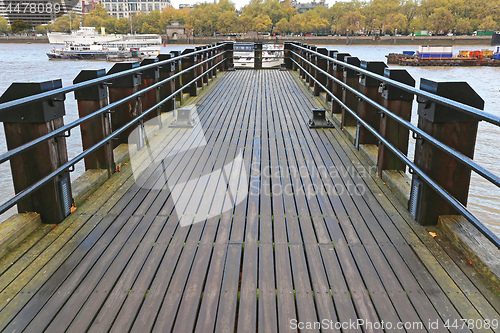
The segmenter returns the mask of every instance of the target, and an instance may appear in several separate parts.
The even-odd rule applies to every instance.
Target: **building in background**
[[[154,10],[160,11],[165,8],[171,6],[170,0],[106,0],[102,0],[102,4],[107,11],[109,15],[112,15],[119,19],[124,17],[128,18],[136,14],[141,12],[148,13]]]
[[[97,5],[102,4],[102,1],[100,0],[95,1],[93,0],[88,1],[82,0],[80,6],[80,13],[84,15],[86,15],[91,11],[95,9]],[[75,7],[75,11],[79,9]]]
[[[328,7],[326,4],[325,0],[321,0],[318,2],[314,2],[316,1],[305,3],[296,3],[298,2],[294,1],[295,6],[294,6],[300,14],[303,13],[308,10],[311,10],[319,6]]]
[[[10,25],[14,20],[21,20],[34,27],[35,26],[48,23],[54,21],[58,16],[66,14],[70,12],[78,12],[81,16],[82,9],[81,4],[81,0],[74,0],[70,1],[62,0],[28,0],[0,0],[0,15],[7,19]]]
[[[189,4],[180,4],[179,7],[179,9],[183,10],[184,9],[190,10],[194,9],[194,6]]]

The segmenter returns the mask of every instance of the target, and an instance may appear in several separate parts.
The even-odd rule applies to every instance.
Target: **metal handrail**
[[[141,120],[151,112],[173,98],[187,86],[192,84],[225,61],[225,59],[223,59],[205,71],[165,98],[136,117],[132,120],[97,143],[76,156],[46,176],[17,193],[15,196],[0,205],[0,214],[5,212],[27,196],[32,192],[36,190],[60,174],[68,171],[71,167],[102,146],[107,143],[130,127],[137,124],[137,122]],[[188,68],[190,70],[204,63],[201,62]],[[160,83],[167,80],[162,81],[154,84],[150,87],[158,87]],[[93,113],[99,113],[99,110]],[[219,56],[223,53],[221,53],[216,56]],[[174,77],[173,75],[170,79]]]
[[[421,96],[427,99],[457,110],[475,117],[479,119],[500,127],[500,117],[483,111],[477,108],[443,97],[416,88],[374,73],[356,66],[338,60],[299,45],[292,42],[291,44],[295,47],[321,57],[336,64],[373,78],[386,84],[394,86],[400,89],[418,96]]]
[[[348,111],[356,120],[382,143],[394,154],[411,168],[412,172],[416,174],[445,200],[458,211],[482,233],[487,238],[500,250],[500,238],[495,234],[476,217],[459,201],[438,184],[423,171],[404,154],[390,143],[375,129],[360,117],[356,112],[352,110],[346,105],[336,96],[323,85],[311,74],[307,71],[294,59],[290,58],[298,67],[312,79],[344,109]],[[376,107],[387,115],[392,115],[391,112],[360,93],[359,92],[320,68],[296,53],[292,52],[310,65],[319,70],[353,93],[367,101],[369,101],[372,106]],[[409,123],[396,116],[392,119],[401,120],[401,124]],[[457,152],[444,145],[447,149],[446,152],[450,153]],[[355,66],[351,66],[351,69],[358,71],[361,69]],[[396,85],[397,81],[390,80],[392,84]],[[495,175],[491,174],[497,181],[499,180]],[[346,63],[335,61],[343,65]],[[431,137],[431,141],[437,140]],[[400,87],[401,83],[396,86]]]
[[[372,106],[376,108],[386,115],[390,117],[403,126],[415,133],[418,134],[419,138],[423,138],[434,146],[447,153],[489,181],[493,184],[500,188],[500,177],[481,166],[467,156],[447,146],[410,122],[398,116],[386,108],[367,97],[357,90],[351,87],[309,61],[296,53],[291,51],[296,55],[303,60],[307,61],[310,65],[324,74],[331,79],[338,83],[358,97],[366,101]]]
[[[226,53],[226,51],[222,52],[204,60],[165,79],[132,94],[118,101],[111,103],[96,111],[78,119],[38,138],[20,146],[10,150],[0,155],[0,165],[13,157],[47,140],[61,135],[89,120],[119,106],[132,99],[139,97],[148,91],[157,88],[189,71],[202,65]],[[180,57],[176,57],[168,60],[144,66],[138,67],[142,70],[153,67],[180,59]],[[137,71],[137,69],[131,69],[123,72],[126,72]],[[83,82],[85,83],[98,80],[98,78]],[[112,75],[106,78],[107,82]],[[193,53],[189,53],[187,56],[193,55]],[[67,88],[71,88],[75,85],[67,87]],[[50,92],[57,91],[55,90],[51,90]],[[102,82],[101,80],[95,84]],[[0,105],[1,106],[7,103],[1,104]]]
[[[8,109],[12,107],[19,106],[47,99],[58,94],[66,94],[70,92],[88,87],[100,83],[105,83],[121,77],[133,74],[177,61],[180,59],[192,56],[199,53],[203,53],[212,50],[217,50],[225,47],[226,43],[218,45],[209,48],[192,52],[184,55],[180,55],[176,57],[147,65],[108,75],[98,78],[71,85],[71,86],[64,87],[33,95],[0,104],[0,115]],[[220,52],[217,56],[221,56]]]

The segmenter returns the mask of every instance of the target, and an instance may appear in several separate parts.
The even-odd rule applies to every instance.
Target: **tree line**
[[[234,3],[227,0],[221,0],[217,3],[198,3],[193,10],[168,8],[161,11],[152,11],[148,14],[139,12],[130,19],[111,17],[101,5],[82,18],[73,14],[60,16],[52,25],[37,28],[38,30],[67,31],[83,26],[105,27],[107,32],[124,33],[134,32],[141,33],[164,33],[167,26],[173,21],[178,21],[185,26],[187,34],[198,36],[210,36],[218,34],[244,33],[250,31],[281,34],[318,34],[322,35],[343,34],[393,34],[397,32],[403,34],[409,34],[422,30],[432,31],[436,34],[452,32],[458,34],[467,34],[476,30],[498,30],[500,22],[500,0],[382,0],[338,2],[329,8],[320,6],[300,14],[290,4],[289,0],[253,0],[240,11],[236,11]]]

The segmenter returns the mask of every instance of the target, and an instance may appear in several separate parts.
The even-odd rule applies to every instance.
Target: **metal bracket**
[[[67,132],[60,133],[62,134],[57,135],[57,137],[64,138],[70,137],[71,135],[71,130],[68,130],[66,135],[65,133]]]
[[[309,128],[332,128],[335,126],[327,119],[326,118],[326,110],[323,108],[314,108],[313,107],[312,112],[313,117],[308,121]]]

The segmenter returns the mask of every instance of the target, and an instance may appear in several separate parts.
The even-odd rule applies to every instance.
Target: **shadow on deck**
[[[0,261],[0,328],[8,332],[20,331],[165,332],[274,332],[295,331],[308,323],[321,322],[323,330],[348,331],[449,331],[468,331],[461,319],[474,320],[474,331],[491,331],[485,323],[499,318],[500,298],[467,261],[441,234],[435,239],[412,219],[408,212],[381,181],[370,176],[369,166],[338,129],[310,130],[307,125],[310,109],[319,106],[319,100],[307,93],[294,72],[268,70],[227,72],[196,100],[199,125],[191,129],[167,128],[152,134],[148,144],[68,219],[46,234],[43,226]],[[300,331],[320,331],[317,325]],[[135,179],[139,169],[144,174]]]

